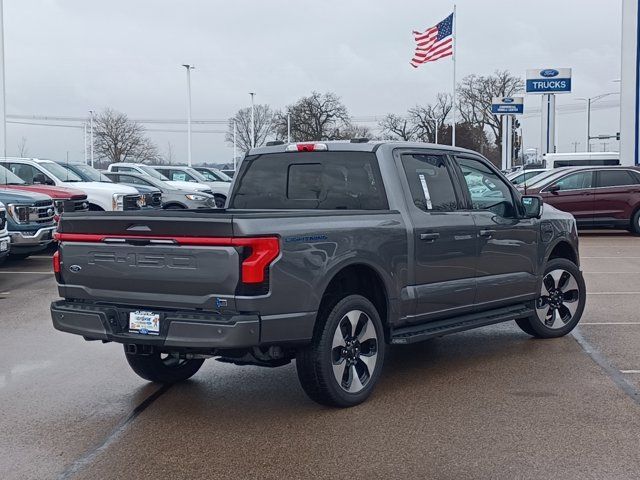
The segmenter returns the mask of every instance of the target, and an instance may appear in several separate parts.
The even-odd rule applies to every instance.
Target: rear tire
[[[640,209],[638,209],[633,216],[631,221],[630,232],[635,235],[640,235]]]
[[[335,407],[351,407],[363,402],[368,398],[381,374],[386,348],[383,326],[375,306],[367,299],[359,295],[350,295],[337,302],[334,306],[319,314],[315,331],[311,344],[299,350],[296,363],[299,380],[304,390],[310,398],[320,404]]]
[[[125,344],[125,355],[128,363],[134,372],[143,379],[153,382],[167,384],[171,384],[181,382],[188,379],[198,372],[204,362],[204,359],[200,359],[182,360],[176,357],[155,352],[148,355],[131,354],[127,353]]]
[[[586,300],[586,290],[582,273],[574,263],[566,259],[558,258],[549,261],[545,268],[540,296],[536,301],[534,306],[536,313],[526,318],[515,320],[519,327],[526,333],[538,338],[555,338],[563,336],[572,331],[581,319]]]

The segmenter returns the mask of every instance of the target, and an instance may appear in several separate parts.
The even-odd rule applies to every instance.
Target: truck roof
[[[349,151],[374,152],[382,146],[387,146],[392,148],[427,148],[437,150],[455,151],[463,153],[477,153],[470,150],[449,145],[427,143],[421,142],[413,142],[386,140],[378,141],[348,141],[350,140],[338,141],[333,140],[331,141],[316,141],[283,143],[277,145],[263,146],[251,149],[247,153],[247,155],[254,155],[278,153],[282,153],[286,152],[289,145],[311,144],[322,144],[326,145],[328,151]]]

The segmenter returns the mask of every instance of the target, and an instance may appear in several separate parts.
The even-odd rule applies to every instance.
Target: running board
[[[427,339],[498,323],[509,321],[528,316],[534,314],[534,310],[529,306],[525,304],[518,304],[518,305],[491,310],[479,313],[469,314],[449,319],[436,321],[428,323],[406,327],[391,331],[391,344],[407,344],[419,342]]]

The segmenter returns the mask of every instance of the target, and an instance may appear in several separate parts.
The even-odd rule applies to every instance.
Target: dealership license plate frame
[[[143,310],[129,311],[128,319],[129,329],[129,333],[141,334],[142,335],[152,335],[156,336],[160,334],[161,322],[161,317],[160,313]]]

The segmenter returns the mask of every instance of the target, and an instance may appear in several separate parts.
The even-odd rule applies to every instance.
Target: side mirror
[[[547,191],[548,191],[555,194],[556,193],[559,191],[560,191],[560,186],[556,184],[552,185],[553,186],[548,187]]]
[[[525,214],[525,218],[540,218],[542,214],[543,202],[542,197],[535,195],[526,195],[521,197],[522,206],[523,206]]]

